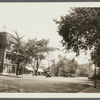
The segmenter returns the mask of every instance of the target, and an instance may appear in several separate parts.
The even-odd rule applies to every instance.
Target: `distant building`
[[[31,76],[34,76],[35,71],[31,65],[29,64],[25,66],[23,70],[24,70],[23,74],[27,74]]]
[[[28,66],[25,66],[24,70],[24,74],[29,74],[31,76],[35,76],[36,74],[36,68],[33,68],[33,67],[29,65],[30,66],[26,65]],[[44,72],[42,68],[38,68],[38,74],[39,76],[44,75]]]
[[[38,68],[38,75],[44,75],[44,72],[42,68]],[[35,69],[35,74],[37,70],[35,67],[34,71]]]

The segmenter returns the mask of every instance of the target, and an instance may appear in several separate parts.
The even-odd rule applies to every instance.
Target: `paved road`
[[[41,77],[35,77],[27,76],[21,77],[23,76],[15,77],[10,77],[4,76],[0,76],[1,80],[0,78],[0,92],[12,92],[10,93],[16,92],[20,92],[24,93],[22,92],[29,93],[76,93],[81,91],[86,88],[90,85],[92,84],[90,83],[92,82],[88,81],[88,79],[83,77],[84,78],[77,78],[79,77],[74,78],[62,77],[57,77],[47,78],[43,76]]]

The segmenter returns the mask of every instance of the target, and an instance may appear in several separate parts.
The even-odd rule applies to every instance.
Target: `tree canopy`
[[[100,43],[100,8],[85,8],[79,7],[81,8],[77,7],[79,8],[72,8],[69,14],[65,15],[66,16],[61,16],[61,17],[60,21],[54,20],[58,26],[58,32],[61,37],[62,35],[62,41],[61,41],[63,45],[67,51],[70,50],[74,51],[78,56],[80,52],[81,49],[86,50],[90,49],[92,51],[91,54],[91,59],[93,62],[95,64],[99,66],[99,64],[100,60],[99,62],[100,56],[99,58],[100,53],[99,51],[100,45],[99,47]]]
[[[36,63],[36,70],[38,73],[38,69],[42,60],[44,60],[46,56],[46,52],[47,53],[54,50],[54,48],[50,47],[48,47],[49,40],[44,40],[46,39],[37,40],[36,38],[34,39],[28,40],[28,41],[25,46],[26,48],[25,47],[25,51],[24,55],[26,59],[26,63],[32,62],[33,58]]]
[[[60,56],[62,55],[58,55],[58,60],[56,63],[54,59],[52,60],[51,71],[53,75],[58,76],[62,76],[66,74],[67,73],[68,75],[68,72],[71,76],[73,74],[74,76],[76,72],[78,67],[78,63],[76,62],[74,58],[71,60],[70,60],[65,57]]]
[[[0,32],[0,49],[3,49],[7,47],[8,46],[7,37],[7,33],[5,32]]]
[[[28,54],[28,57],[35,58],[35,59],[40,58],[40,60],[45,58],[44,53],[51,51],[55,50],[53,49],[55,48],[49,47],[48,46],[49,41],[44,39],[39,40],[35,39],[31,39],[30,41],[29,39],[25,46],[26,47],[25,50],[25,55],[27,56]]]

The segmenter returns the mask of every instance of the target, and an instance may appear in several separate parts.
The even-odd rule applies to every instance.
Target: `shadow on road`
[[[23,78],[21,76],[17,76],[11,75],[6,75],[0,74],[0,76],[3,76],[16,78]]]

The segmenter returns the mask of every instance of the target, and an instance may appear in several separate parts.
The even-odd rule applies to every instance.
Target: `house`
[[[4,48],[0,47],[0,73],[5,74],[11,73],[15,73],[16,71],[16,65],[17,64],[13,63],[15,55],[21,56],[21,54],[20,53],[12,52],[11,52],[13,49],[13,44],[10,44],[9,49],[8,47]],[[0,32],[0,34],[5,36],[7,42],[10,43],[10,41],[15,41],[11,36],[11,34],[6,32]],[[1,40],[0,41],[2,41],[2,37]],[[1,45],[0,44],[0,46],[1,46]]]
[[[42,68],[38,68],[38,75],[44,75],[44,72]],[[35,68],[34,67],[35,73],[36,74],[37,69]]]
[[[27,74],[31,76],[34,76],[35,70],[31,67],[33,66],[28,65],[24,67],[24,71],[23,74]]]

